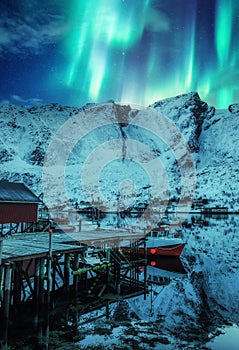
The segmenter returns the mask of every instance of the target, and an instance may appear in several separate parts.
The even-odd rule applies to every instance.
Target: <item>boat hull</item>
[[[185,246],[184,242],[179,244],[167,245],[160,247],[148,247],[146,248],[147,256],[170,256],[179,257],[181,254]],[[144,253],[144,249],[140,247],[139,251],[140,255]]]
[[[157,247],[147,247],[146,249],[146,253],[148,257],[157,256],[163,256],[176,257],[180,257],[181,254],[185,246],[185,243],[177,243],[179,244],[174,244]],[[138,254],[142,255],[146,254],[145,253],[143,246],[141,249],[141,247],[137,249]],[[121,252],[122,251],[129,254],[134,250],[126,248],[121,248]]]

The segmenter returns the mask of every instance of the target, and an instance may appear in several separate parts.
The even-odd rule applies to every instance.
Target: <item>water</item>
[[[184,349],[204,349],[217,350],[228,349],[232,350],[238,349],[239,329],[239,286],[238,282],[239,274],[239,216],[231,215],[224,217],[216,217],[190,216],[188,221],[189,227],[182,229],[183,237],[188,241],[179,261],[170,259],[168,262],[162,259],[150,265],[147,270],[148,276],[152,282],[149,286],[149,294],[127,299],[120,299],[101,307],[96,310],[84,313],[77,311],[77,303],[57,306],[50,316],[43,312],[36,325],[31,318],[31,314],[22,313],[30,322],[23,326],[21,321],[9,327],[15,330],[9,333],[9,341],[10,349],[104,349],[108,347],[112,349],[155,349],[159,350]],[[34,326],[39,332],[33,332]]]

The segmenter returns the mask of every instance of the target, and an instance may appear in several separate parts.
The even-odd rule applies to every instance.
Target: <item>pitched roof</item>
[[[0,202],[18,202],[35,203],[39,203],[40,201],[38,197],[28,188],[22,183],[16,183],[5,181],[0,181]]]

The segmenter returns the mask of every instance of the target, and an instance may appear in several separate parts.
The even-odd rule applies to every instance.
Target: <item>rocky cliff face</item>
[[[197,92],[192,92],[192,93],[180,95],[173,98],[168,98],[158,102],[155,102],[152,107],[161,112],[174,121],[184,135],[187,141],[192,152],[199,152],[199,138],[201,133],[203,121],[207,118],[209,118],[215,114],[215,108],[207,105],[207,103],[203,102],[200,98]]]
[[[117,194],[118,188],[126,173],[129,180],[131,175],[136,177],[136,196],[139,202],[145,199],[141,192],[150,185],[150,181],[142,172],[140,167],[136,164],[139,159],[151,167],[149,171],[152,176],[168,176],[170,185],[168,191],[171,197],[180,195],[180,176],[175,159],[171,151],[172,144],[177,144],[177,135],[172,135],[173,142],[167,145],[158,137],[153,136],[143,129],[143,124],[139,127],[131,124],[138,115],[138,111],[127,106],[120,106],[110,102],[96,108],[102,119],[102,125],[95,125],[97,117],[90,112],[92,105],[86,105],[80,109],[72,107],[64,107],[57,104],[28,108],[10,105],[0,105],[0,123],[1,129],[0,152],[0,178],[12,181],[23,182],[31,188],[38,196],[42,191],[42,169],[45,153],[61,126],[79,113],[84,113],[84,120],[81,129],[90,132],[75,144],[67,160],[66,182],[68,183],[69,196],[75,200],[81,200],[82,190],[78,184],[79,177],[89,156],[103,144],[116,142],[120,153],[109,158],[100,147],[100,153],[94,156],[95,168],[91,167],[92,173],[85,173],[90,177],[105,157],[105,165],[102,170],[99,180],[102,192],[107,191],[105,196],[109,199]],[[161,113],[168,119],[173,121],[188,143],[195,163],[197,187],[195,196],[213,200],[215,205],[226,205],[232,209],[238,210],[239,204],[236,194],[239,180],[238,162],[239,158],[239,141],[238,137],[239,125],[239,109],[238,104],[230,105],[228,110],[216,110],[201,100],[198,94],[194,92],[158,101],[150,107]],[[154,172],[153,167],[158,156],[164,168],[161,174]],[[72,127],[69,139],[78,131]],[[128,159],[134,162],[135,166],[129,165]],[[128,139],[136,141],[133,145],[129,143]],[[131,157],[130,159],[129,144],[131,145]],[[125,193],[127,194],[128,188],[126,184]],[[149,117],[146,123],[150,124]],[[76,118],[76,124],[80,120]],[[137,159],[133,159],[136,153]],[[117,157],[122,158],[118,162]]]

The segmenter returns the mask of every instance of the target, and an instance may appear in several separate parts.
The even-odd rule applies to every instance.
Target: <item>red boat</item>
[[[170,237],[169,230],[165,228],[160,227],[152,229],[146,237],[146,248],[147,256],[170,256],[179,257],[184,249],[186,242],[177,235],[171,236]],[[139,254],[144,254],[144,249],[143,244],[139,246]],[[120,249],[125,253],[130,253],[130,249],[124,247]]]

